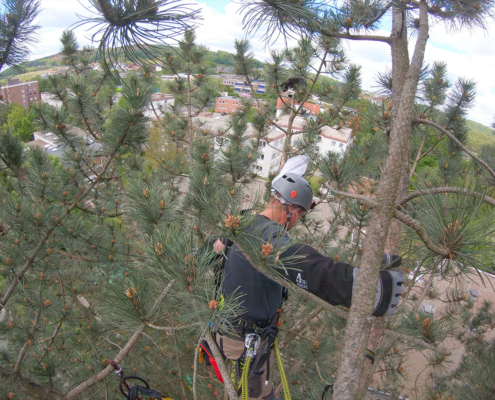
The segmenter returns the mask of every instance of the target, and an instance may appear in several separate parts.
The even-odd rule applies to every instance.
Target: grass
[[[51,70],[52,68],[44,70],[30,72],[10,77],[8,78],[13,79],[18,79],[23,82],[25,82],[33,79],[33,78],[37,76],[41,76]],[[5,85],[7,81],[7,79],[5,79],[0,81],[0,85]]]

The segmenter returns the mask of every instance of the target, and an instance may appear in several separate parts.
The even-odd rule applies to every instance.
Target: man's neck
[[[281,212],[281,210],[277,208],[268,208],[261,212],[260,214],[275,222],[283,226],[285,226],[287,220],[287,216],[285,212]]]

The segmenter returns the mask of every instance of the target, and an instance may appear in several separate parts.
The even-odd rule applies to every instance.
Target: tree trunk
[[[409,69],[409,58],[405,11],[400,10],[397,6],[392,6],[392,24],[391,41],[392,63],[392,75],[391,120],[393,125],[399,110],[401,97],[404,86],[407,73]],[[398,254],[400,246],[400,241],[401,225],[397,220],[392,220],[385,248],[385,252],[389,254]],[[403,132],[402,144],[405,158],[402,166],[405,171],[409,171],[409,165],[410,129],[407,131]],[[399,187],[399,197],[407,193],[409,173],[406,177],[401,177],[401,181]]]
[[[399,111],[401,96],[404,86],[407,73],[409,69],[409,58],[405,11],[399,10],[396,6],[392,6],[392,15],[391,47],[392,57],[392,78],[391,115],[392,127]],[[384,252],[388,254],[399,254],[402,227],[399,221],[392,219],[388,234]],[[373,323],[368,344],[368,348],[375,352],[380,346],[382,339],[384,325],[382,320]],[[369,387],[373,375],[369,369],[374,369],[370,362],[366,362],[365,373],[362,375],[360,383],[360,394],[364,393],[367,387]],[[410,131],[404,130],[401,142],[403,146],[402,150],[407,158],[409,153],[407,146],[408,140],[410,143]],[[404,181],[402,174],[397,198],[400,198],[407,193],[408,187],[408,178]],[[404,171],[409,169],[409,159],[404,159],[403,167]]]
[[[390,137],[390,146],[385,168],[382,174],[376,197],[377,206],[371,219],[369,232],[364,244],[364,252],[359,273],[355,282],[353,301],[345,333],[346,340],[333,399],[337,400],[356,400],[359,395],[359,385],[364,364],[366,347],[369,338],[376,287],[375,283],[379,275],[379,269],[387,238],[403,170],[402,166],[405,156],[402,140],[410,131],[416,90],[423,61],[428,35],[428,21],[427,4],[425,0],[420,1],[420,26],[414,54],[405,81],[400,98],[398,111],[393,121]]]

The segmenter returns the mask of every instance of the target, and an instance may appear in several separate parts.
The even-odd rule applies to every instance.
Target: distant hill
[[[33,72],[47,70],[52,68],[63,64],[62,57],[61,53],[53,55],[23,63],[19,66],[23,69],[20,71],[13,68],[9,68],[4,71],[0,74],[0,80],[13,77],[15,76]]]
[[[50,56],[23,63],[19,66],[24,70],[21,71],[10,68],[0,73],[0,80],[2,80],[27,73],[47,70],[57,66],[64,65],[63,61],[63,57],[60,53]],[[220,66],[223,67],[231,67],[234,65],[233,60],[233,54],[225,51],[217,50],[219,51],[209,51],[206,60],[210,67]],[[145,54],[139,51],[136,51],[138,56],[144,59],[146,58]],[[262,61],[255,60],[256,67],[262,67],[263,65]],[[120,61],[124,62],[126,61],[123,57]]]
[[[485,144],[495,144],[495,131],[491,128],[476,122],[469,120],[467,122],[467,126],[469,130],[467,135],[468,139],[467,142],[467,146],[475,151],[479,151],[480,147]]]

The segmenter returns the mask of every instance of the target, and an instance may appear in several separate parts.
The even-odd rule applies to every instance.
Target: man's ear
[[[293,212],[297,212],[299,216],[299,219],[303,217],[305,213],[305,210],[303,208],[299,207]]]

